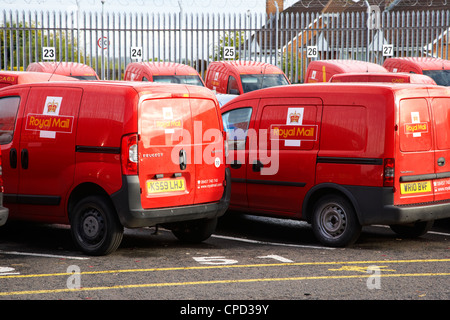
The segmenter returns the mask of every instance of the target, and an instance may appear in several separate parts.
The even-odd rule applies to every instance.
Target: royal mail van
[[[15,71],[6,71],[0,70],[0,88],[12,85],[28,83],[44,82],[55,81],[77,81],[75,78],[58,75],[51,75],[47,73],[37,72]]]
[[[423,74],[429,76],[439,85],[446,86],[450,86],[450,61],[438,58],[424,57],[395,57],[386,59],[383,65],[388,71],[395,72],[403,72],[410,73]]]
[[[5,193],[5,205],[10,211],[10,218],[44,222],[70,224],[74,241],[81,250],[90,255],[101,255],[113,252],[120,244],[124,227],[131,228],[163,225],[171,230],[178,238],[188,241],[203,241],[214,232],[217,218],[224,213],[228,205],[230,183],[227,179],[224,161],[224,133],[217,100],[210,90],[195,86],[173,85],[136,82],[76,81],[17,85],[0,90],[1,121],[5,129],[0,132]]]
[[[217,93],[238,95],[260,89],[270,87],[290,84],[288,79],[281,69],[269,63],[250,61],[218,61],[210,63],[207,69],[205,77],[205,83],[207,87]]]
[[[374,63],[356,60],[317,60],[310,62],[306,71],[305,80],[304,82],[307,83],[328,82],[332,76],[336,74],[356,72],[388,72],[384,67]]]
[[[127,65],[124,76],[124,81],[146,81],[153,82],[172,83],[205,86],[203,80],[198,73],[193,67],[179,63],[167,62],[134,62]]]
[[[448,88],[432,85],[365,83],[323,83],[296,85],[279,88],[270,88],[239,96],[221,108],[225,128],[228,134],[229,154],[227,161],[231,167],[232,185],[230,208],[252,214],[267,215],[284,218],[305,220],[311,223],[315,235],[323,244],[331,246],[346,246],[357,240],[362,226],[377,224],[390,225],[398,234],[419,236],[429,229],[433,220],[450,217],[450,123],[446,120],[450,112],[450,98]]]
[[[87,65],[81,63],[71,62],[36,62],[28,65],[26,71],[42,72],[61,75],[73,77],[80,80],[99,80],[98,76],[94,69]]]
[[[436,85],[436,83],[431,77],[421,74],[399,73],[388,72],[366,73],[362,72],[360,73],[348,73],[336,74],[331,77],[329,82],[379,82],[402,83],[419,83]]]

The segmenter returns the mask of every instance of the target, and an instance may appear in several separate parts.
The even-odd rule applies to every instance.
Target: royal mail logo
[[[291,125],[293,123],[295,123],[299,124],[301,114],[296,112],[295,110],[294,113],[290,113],[289,116]]]
[[[161,129],[179,129],[183,128],[183,125],[182,120],[155,120],[155,124],[156,128]]]
[[[270,129],[271,140],[289,140],[312,141],[317,141],[317,125],[301,125],[297,126],[279,125],[272,125]]]
[[[54,101],[52,101],[47,104],[47,113],[56,113],[56,112],[58,109],[59,103]]]
[[[73,121],[74,117],[70,116],[55,116],[39,114],[29,114],[27,117],[26,130],[39,131],[59,132],[66,133],[72,133]]]
[[[428,132],[428,123],[426,122],[421,122],[419,123],[413,123],[405,124],[405,134],[426,133]]]

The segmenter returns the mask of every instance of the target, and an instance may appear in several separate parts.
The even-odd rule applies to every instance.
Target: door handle
[[[29,158],[28,154],[28,150],[26,149],[22,149],[21,152],[21,164],[23,169],[28,169]]]
[[[252,166],[252,170],[255,172],[259,172],[262,170],[260,169],[264,167],[264,164],[261,163],[260,160],[256,160],[256,162],[255,160]]]
[[[10,151],[9,157],[10,159],[10,165],[13,169],[17,168],[17,150],[14,148],[13,147]]]
[[[186,151],[183,149],[181,149],[179,153],[179,157],[180,167],[181,170],[185,170],[187,166],[187,162]]]
[[[440,157],[437,162],[438,164],[438,166],[444,166],[446,161],[445,162],[445,158],[444,157]]]
[[[234,160],[233,163],[230,164],[230,167],[233,169],[237,169],[241,168],[242,164],[242,163],[236,160]]]

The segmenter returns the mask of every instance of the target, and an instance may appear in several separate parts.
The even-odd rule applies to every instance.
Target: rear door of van
[[[436,179],[433,183],[434,193],[434,200],[437,201],[446,200],[450,199],[450,124],[448,119],[450,119],[450,97],[443,95],[441,96],[433,97],[430,101],[435,121],[435,134],[436,148],[434,162],[435,165]],[[436,90],[442,90],[437,88]]]
[[[395,160],[395,176],[399,178],[399,182],[397,196],[395,203],[398,205],[416,203],[434,202],[434,181],[436,177],[436,159],[434,141],[434,128],[429,100],[425,96],[423,98],[408,98],[400,100],[399,105],[399,134],[398,149],[399,155]]]
[[[144,209],[153,208],[182,206],[187,205],[220,201],[224,190],[225,169],[223,130],[220,121],[220,117],[215,100],[201,97],[191,97],[187,94],[174,98],[144,100],[139,109],[139,176],[142,193],[141,200]]]
[[[150,98],[142,101],[138,110],[139,127],[138,160],[138,169],[141,191],[141,202],[144,209],[181,206],[193,204],[195,193],[195,171],[196,167],[193,163],[193,147],[194,141],[192,116],[189,98],[169,98]]]

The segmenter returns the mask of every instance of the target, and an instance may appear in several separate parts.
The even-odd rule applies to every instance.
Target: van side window
[[[230,150],[244,150],[249,124],[251,118],[252,112],[252,108],[248,107],[246,108],[235,109],[226,113],[222,115],[224,126],[227,133],[228,145]]]
[[[228,80],[228,84],[227,91],[228,94],[239,94],[239,89],[237,81],[233,76],[230,76]]]
[[[149,80],[144,76],[142,79],[142,81],[144,81],[148,82]]]
[[[16,118],[18,109],[20,102],[20,97],[6,97],[4,98],[0,98],[0,144],[6,144],[11,142],[13,138],[14,131]]]

